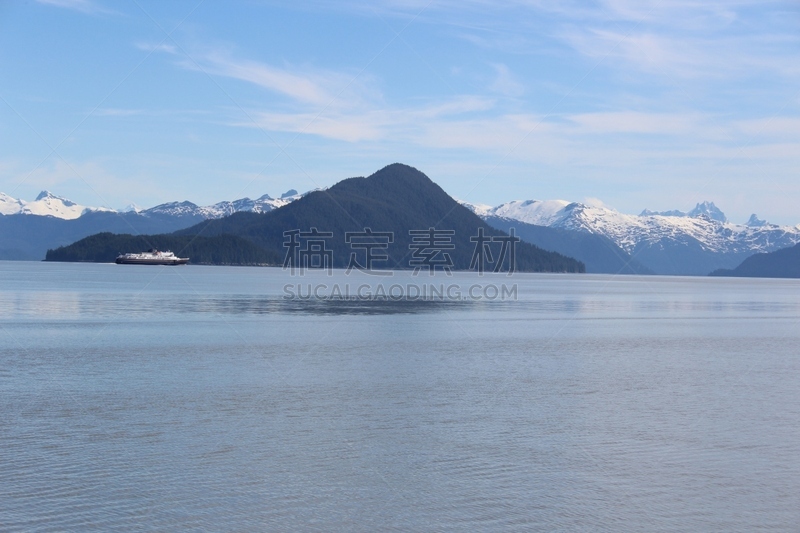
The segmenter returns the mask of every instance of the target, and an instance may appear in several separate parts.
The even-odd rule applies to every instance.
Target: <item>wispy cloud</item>
[[[329,104],[333,100],[337,86],[342,86],[344,81],[343,77],[337,74],[323,73],[319,72],[304,75],[257,61],[234,58],[227,54],[219,51],[212,51],[201,56],[202,66],[211,73],[252,83],[266,89],[283,95],[300,102],[323,106]],[[194,62],[183,62],[187,68],[197,68]]]
[[[566,116],[567,120],[571,121],[579,132],[583,134],[597,134],[620,133],[670,135],[679,135],[697,132],[705,127],[703,117],[693,114],[658,113],[627,111],[605,112],[588,113]]]
[[[707,54],[697,42],[676,39],[647,32],[629,33],[599,29],[586,30],[582,29],[565,32],[562,38],[581,54],[597,60],[605,60],[606,65],[623,65],[652,73],[670,76],[690,77],[711,74],[716,71],[703,68],[709,61]]]
[[[372,78],[367,74],[346,73],[311,67],[295,67],[288,65],[279,66],[260,61],[238,57],[225,47],[194,47],[186,52],[173,45],[167,44],[137,43],[137,47],[144,50],[161,52],[176,56],[178,65],[187,70],[201,71],[211,75],[229,78],[253,84],[273,93],[283,96],[296,103],[319,108],[331,107],[342,108],[358,106],[365,100],[376,100],[381,98],[379,91],[371,86]]]
[[[109,14],[114,12],[106,8],[91,0],[35,0],[37,3],[50,6],[72,10],[87,14]]]
[[[551,48],[558,43],[594,60],[609,58],[603,65],[624,71],[632,68],[652,74],[682,79],[697,77],[730,77],[768,71],[784,76],[800,77],[798,46],[786,46],[786,39],[797,43],[797,24],[800,19],[797,3],[782,0],[597,0],[592,2],[578,1],[515,0],[499,3],[488,0],[438,0],[427,7],[418,22],[453,27],[456,35],[476,46],[514,54],[536,54],[544,45]],[[391,0],[375,0],[369,3],[353,0],[327,9],[346,9],[366,15],[377,12],[384,16],[404,17],[417,12],[426,2]]]
[[[108,108],[102,108],[97,110],[93,113],[99,116],[110,117],[122,117],[135,116],[144,114],[144,111],[140,109],[130,109]]]
[[[727,78],[757,75],[768,72],[782,76],[798,76],[798,68],[792,68],[800,59],[800,49],[787,43],[798,43],[796,5],[793,24],[791,16],[781,15],[782,10],[790,9],[786,2],[773,0],[757,1],[750,0],[708,1],[679,0],[668,2],[653,0],[604,0],[596,16],[585,19],[561,20],[560,29],[553,34],[582,55],[595,59],[609,58],[604,64],[621,71],[633,69],[640,72],[676,78]]]
[[[236,126],[257,127],[272,131],[282,131],[316,136],[339,141],[352,142],[375,141],[389,139],[404,142],[422,142],[428,125],[453,117],[490,110],[494,104],[492,100],[473,96],[460,96],[439,103],[411,108],[391,108],[370,106],[347,112],[340,110],[332,110],[321,113],[282,113],[259,111],[253,113],[257,122],[248,121],[232,123]]]
[[[800,117],[775,117],[771,118],[747,120],[738,122],[735,124],[740,131],[748,135],[755,136],[762,138],[768,137],[772,138],[776,137],[794,139],[800,139]]]
[[[489,89],[494,92],[505,96],[514,97],[518,97],[525,93],[523,84],[512,74],[508,66],[501,64],[492,65],[495,70],[496,76]]]
[[[141,50],[149,52],[161,52],[171,54],[177,54],[178,52],[177,47],[171,44],[162,42],[162,43],[143,42],[139,42],[134,45]]]

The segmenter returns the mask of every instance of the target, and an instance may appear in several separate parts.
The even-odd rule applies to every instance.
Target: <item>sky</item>
[[[690,209],[698,202],[712,200],[735,222],[745,222],[751,213],[778,224],[800,224],[800,2],[761,0],[623,0],[575,1],[516,0],[222,1],[0,0],[0,192],[31,201],[44,188],[85,205],[121,208],[132,203],[145,207],[179,199],[206,205],[225,200],[326,187],[351,176],[366,176],[395,161],[417,167],[458,200],[494,205],[511,200],[558,199],[603,205],[634,215],[642,210]]]

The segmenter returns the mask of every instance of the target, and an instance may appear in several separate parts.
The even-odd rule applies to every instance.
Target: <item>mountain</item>
[[[82,238],[99,232],[132,233],[148,234],[170,232],[195,224],[200,219],[175,217],[158,215],[142,216],[134,212],[121,213],[100,211],[87,213],[75,219],[66,220],[50,216],[34,216],[18,214],[0,217],[0,260],[43,260],[48,250],[72,243]]]
[[[64,198],[54,195],[48,191],[42,191],[33,202],[13,198],[0,192],[0,214],[8,216],[16,214],[46,216],[67,220],[73,220],[87,213],[96,212],[113,212],[109,208],[83,206]]]
[[[0,193],[0,215],[26,215],[47,216],[64,220],[74,220],[88,213],[97,212],[121,213],[134,212],[144,216],[155,214],[181,217],[192,216],[203,219],[224,217],[238,211],[265,212],[283,206],[300,197],[296,190],[292,189],[281,195],[280,199],[275,199],[266,194],[255,200],[246,197],[238,200],[220,202],[210,206],[199,206],[189,201],[165,203],[145,210],[134,203],[119,211],[103,207],[91,207],[83,206],[65,198],[57,196],[48,191],[42,191],[32,203],[13,198],[5,193]]]
[[[286,231],[309,232],[314,228],[320,232],[330,232],[332,236],[313,239],[324,244],[323,249],[330,252],[333,267],[347,268],[353,253],[358,262],[364,266],[366,252],[363,247],[346,242],[346,232],[362,233],[360,243],[373,246],[382,244],[377,255],[385,254],[386,259],[373,264],[372,269],[406,269],[441,261],[456,270],[469,270],[476,245],[471,239],[482,232],[486,239],[485,245],[495,263],[500,262],[502,270],[507,270],[509,262],[507,256],[501,260],[502,239],[508,237],[505,233],[492,227],[454,200],[420,171],[402,164],[392,164],[366,178],[352,178],[344,180],[324,191],[314,191],[281,208],[264,213],[239,212],[224,218],[207,220],[189,228],[175,232],[175,236],[228,237],[245,239],[261,248],[285,256]],[[517,242],[515,251],[516,269],[522,271],[583,272],[584,264],[554,252],[548,252],[524,242]],[[386,233],[386,239],[363,234],[367,228],[374,232]],[[435,228],[435,242],[429,240],[429,228]],[[306,241],[302,245],[307,246],[314,243]],[[82,258],[73,254],[73,260]]]
[[[589,272],[656,273],[678,275],[704,275],[718,269],[733,269],[749,256],[792,246],[800,241],[800,226],[777,226],[752,215],[746,224],[733,224],[713,202],[701,202],[689,211],[674,210],[659,212],[644,210],[639,216],[623,214],[612,209],[561,200],[540,201],[529,200],[510,202],[495,206],[463,204],[496,229],[507,230],[514,225],[525,242],[581,260]],[[103,208],[85,207],[45,191],[34,202],[25,202],[0,193],[0,259],[42,259],[48,249],[54,249],[98,232],[157,234],[168,233],[232,215],[262,214],[280,210],[315,191],[303,195],[292,189],[277,198],[264,195],[254,200],[247,198],[202,206],[187,201],[166,203],[147,209],[133,206],[120,213]],[[261,243],[278,250],[278,239]]]
[[[25,202],[21,200],[12,198],[12,197],[4,193],[0,193],[0,215],[10,215],[20,213],[24,208]]]
[[[800,226],[781,226],[765,223],[756,225],[752,216],[749,225],[732,224],[712,202],[703,202],[687,213],[674,211],[658,214],[648,211],[641,215],[622,214],[612,209],[559,200],[549,201],[530,200],[509,202],[495,207],[472,206],[472,210],[484,218],[492,216],[543,226],[603,236],[607,238],[644,266],[659,274],[686,275],[703,275],[720,268],[732,268],[754,253],[773,251],[800,243]]]
[[[577,259],[585,264],[587,273],[626,274],[653,274],[652,271],[634,259],[612,241],[604,236],[552,227],[534,225],[506,218],[488,216],[483,219],[492,227],[508,233],[513,227],[517,235],[524,241],[546,250],[555,252]]]
[[[697,217],[704,216],[710,219],[723,223],[729,222],[721,210],[712,202],[705,201],[696,205],[696,207],[687,213],[687,217]]]
[[[668,216],[685,217],[689,215],[685,212],[678,210],[671,210],[659,212],[653,211],[645,209],[640,213],[640,216],[655,216],[653,215]]]
[[[166,203],[147,209],[132,205],[120,212],[107,208],[87,207],[44,191],[31,203],[0,193],[0,260],[39,260],[44,258],[47,251],[76,241],[84,237],[101,232],[157,234],[168,233],[191,226],[209,218],[219,218],[243,211],[262,213],[284,206],[300,197],[295,190],[291,190],[276,200],[266,194],[255,200],[244,198],[238,200],[222,202],[209,206],[200,206],[188,201]]]
[[[695,217],[704,216],[712,220],[724,223],[728,221],[723,212],[712,202],[705,201],[696,205],[696,207],[688,212],[683,212],[679,210],[672,210],[660,212],[651,211],[645,208],[640,214],[640,216],[659,216],[682,217]]]
[[[756,214],[752,214],[746,223],[747,226],[754,227],[763,227],[768,225],[768,223],[764,220],[759,219]]]
[[[166,203],[138,212],[144,216],[148,216],[154,214],[185,217],[194,217],[200,220],[221,218],[239,212],[265,213],[286,205],[300,197],[294,189],[282,195],[280,199],[275,199],[266,194],[255,200],[244,198],[233,201],[225,201],[209,206],[200,206],[188,201]]]
[[[777,278],[800,278],[800,244],[768,253],[761,253],[750,256],[734,269],[722,269],[712,272],[711,276],[748,277]]]

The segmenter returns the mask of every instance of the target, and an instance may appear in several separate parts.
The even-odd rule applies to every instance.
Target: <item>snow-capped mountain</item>
[[[244,198],[232,201],[224,201],[208,206],[200,206],[188,201],[164,203],[149,209],[138,211],[142,215],[147,216],[155,214],[174,216],[192,216],[207,219],[221,218],[235,213],[244,211],[258,213],[265,213],[288,204],[301,196],[296,191],[292,190],[277,199],[273,198],[266,194],[255,200]]]
[[[22,211],[25,205],[25,202],[14,198],[4,193],[0,193],[0,214],[7,215],[16,214]]]
[[[276,199],[266,194],[255,200],[247,198],[231,201],[225,201],[209,206],[199,206],[189,201],[165,203],[145,210],[134,203],[119,211],[103,207],[87,207],[45,191],[41,192],[34,201],[27,202],[0,192],[0,215],[32,215],[53,217],[65,220],[74,220],[85,214],[94,212],[133,213],[144,216],[157,215],[203,218],[221,218],[240,211],[248,211],[258,213],[264,213],[283,206],[302,196],[293,189]]]
[[[138,213],[144,210],[144,208],[143,208],[137,204],[133,203],[131,203],[124,208],[119,212],[124,213],[130,213],[128,212]]]
[[[524,222],[530,224],[545,226],[555,225],[558,220],[562,217],[563,211],[570,203],[563,200],[553,200],[545,201],[530,200],[526,201],[513,201],[494,207],[478,204],[462,203],[482,218],[492,216]]]
[[[701,203],[698,203],[695,208],[688,212],[684,212],[677,210],[672,210],[661,212],[655,212],[647,209],[643,210],[640,216],[651,216],[655,215],[681,217],[696,217],[701,215],[705,215],[709,218],[723,223],[727,222],[727,218],[721,210],[712,202],[705,201]]]
[[[618,246],[656,272],[675,274],[690,274],[707,273],[716,268],[727,268],[728,264],[737,265],[743,258],[755,253],[772,251],[800,243],[800,226],[779,226],[761,221],[754,214],[746,225],[729,223],[723,212],[710,202],[700,203],[689,212],[673,211],[658,213],[645,210],[641,215],[629,215],[607,208],[560,200],[544,201],[529,200],[508,202],[495,207],[465,205],[483,218],[493,216],[532,224],[601,235],[610,239]]]
[[[4,215],[13,215],[18,214],[46,216],[69,220],[76,219],[86,213],[93,212],[114,211],[108,208],[83,206],[62,197],[54,195],[48,191],[42,191],[34,201],[29,202],[19,199],[15,199],[3,193],[0,193],[0,212]]]
[[[800,226],[780,226],[767,223],[752,215],[747,224],[736,224],[728,222],[723,212],[710,202],[703,202],[687,213],[676,211],[657,213],[645,210],[642,215],[629,215],[604,207],[596,207],[562,200],[542,201],[531,200],[510,202],[494,207],[466,205],[481,217],[494,216],[520,221],[531,224],[575,230],[604,235],[631,254],[642,243],[685,237],[695,239],[712,252],[768,251],[792,245],[800,241]]]
[[[291,190],[278,199],[265,195],[255,200],[245,198],[233,201],[220,202],[210,206],[199,206],[191,202],[173,202],[147,209],[132,204],[120,211],[104,208],[86,207],[44,191],[34,201],[28,202],[0,193],[0,260],[38,260],[43,259],[47,250],[71,243],[90,235],[102,232],[137,234],[150,234],[169,233],[186,228],[209,218],[220,218],[236,212],[245,211],[263,213],[285,205],[302,196]]]

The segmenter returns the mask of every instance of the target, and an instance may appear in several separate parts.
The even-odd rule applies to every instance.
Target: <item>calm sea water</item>
[[[399,273],[383,284],[458,284],[462,301],[360,301],[286,300],[285,284],[327,286],[317,294],[328,295],[334,286],[376,284],[375,279],[317,272],[299,279],[272,268],[164,267],[0,262],[0,531],[472,531],[799,531],[800,515],[800,281],[782,280],[544,275],[417,277]],[[516,284],[516,297],[471,299],[463,295],[472,285]]]

